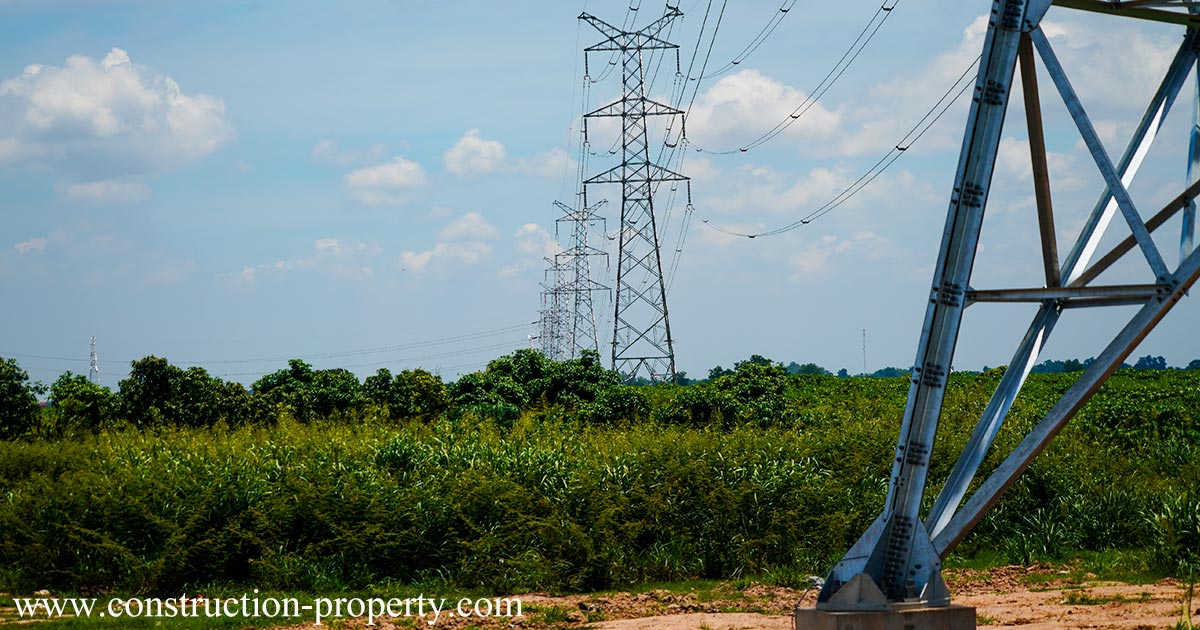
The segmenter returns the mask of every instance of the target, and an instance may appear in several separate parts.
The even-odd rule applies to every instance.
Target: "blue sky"
[[[629,15],[628,2],[241,2],[8,0],[0,3],[0,293],[0,356],[15,356],[34,378],[49,382],[65,369],[86,373],[88,338],[98,337],[104,383],[114,387],[132,360],[151,353],[248,383],[299,355],[320,367],[348,367],[359,374],[421,366],[452,378],[527,342],[538,308],[544,256],[553,252],[554,200],[571,201],[576,188],[583,49],[601,37],[576,19],[582,9],[617,24]],[[682,210],[676,207],[663,231],[666,256],[683,249],[669,295],[678,366],[693,376],[756,354],[857,372],[862,368],[862,329],[868,329],[868,369],[912,363],[966,115],[961,98],[930,132],[872,185],[820,221],[779,236],[752,240],[727,236],[693,219],[679,245]],[[979,53],[988,3],[902,0],[854,65],[790,130],[754,151],[726,156],[689,152],[680,169],[692,177],[695,208],[707,218],[733,230],[755,232],[789,223],[817,208],[864,172],[924,114]],[[879,7],[873,3],[814,3],[798,0],[771,37],[732,72],[701,81],[687,124],[693,148],[735,149],[780,122],[809,94]],[[1118,154],[1180,38],[1178,29],[1083,15],[1055,8],[1045,26],[1111,153]],[[1023,115],[1018,99],[1010,111],[974,282],[978,288],[1041,285]],[[1070,238],[1099,193],[1097,172],[1043,74],[1043,96],[1061,241]],[[1033,309],[979,305],[968,311],[956,368],[1005,364]],[[1182,98],[1132,191],[1147,216],[1183,185],[1190,102]],[[726,65],[780,8],[781,2],[746,0],[728,5],[710,57],[710,69]],[[1095,356],[1126,312],[1063,318],[1046,358]],[[1136,354],[1162,354],[1177,366],[1200,356],[1195,304],[1186,299]],[[684,0],[684,16],[670,34],[688,65],[708,2]],[[613,76],[593,85],[586,105],[596,109],[618,95]],[[640,26],[662,15],[663,3],[644,0],[632,19]],[[1160,244],[1173,266],[1178,226],[1163,227]],[[613,128],[595,125],[593,146],[610,146]],[[668,100],[672,77],[665,71],[652,93]],[[1113,278],[1136,282],[1144,275],[1132,264]],[[610,156],[590,157],[591,173],[612,165]],[[1110,243],[1128,233],[1115,224]],[[618,204],[608,204],[610,232]]]

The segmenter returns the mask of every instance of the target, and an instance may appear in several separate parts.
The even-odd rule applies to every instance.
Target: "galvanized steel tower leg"
[[[1053,0],[1056,5],[1124,17],[1187,25],[1186,36],[1120,160],[1115,163],[1108,156],[1051,45],[1038,26],[1051,0],[996,0],[993,7],[954,188],[883,512],[831,573],[818,599],[818,610],[889,610],[946,605],[950,597],[940,576],[940,563],[1096,390],[1200,277],[1200,253],[1193,248],[1194,199],[1200,192],[1200,81],[1194,105],[1187,188],[1147,221],[1140,213],[1128,189],[1195,64],[1200,43],[1198,10],[1187,2],[1167,0],[1149,5],[1088,0]],[[964,309],[973,303],[991,301],[1032,303],[1039,307],[1003,378],[924,522],[918,520],[946,383]],[[1003,121],[1018,56],[1021,63],[1045,280],[1043,288],[979,290],[969,285]],[[1141,309],[1043,419],[967,501],[958,508],[1003,422],[1048,339],[1067,310],[1137,304]],[[1035,47],[1104,180],[1104,189],[1067,257],[1059,264],[1034,55]],[[1153,279],[1149,284],[1098,286],[1090,284],[1134,249],[1140,252]],[[1170,270],[1151,234],[1179,212],[1184,214],[1179,268]],[[1132,234],[1096,261],[1092,261],[1113,218],[1119,213]]]
[[[994,2],[941,247],[918,350],[884,510],[880,517],[831,573],[818,599],[826,608],[853,608],[882,607],[907,602],[946,605],[950,596],[940,576],[941,561],[919,516],[933,443],[966,299],[973,265],[1022,33],[1036,26],[1050,1],[1001,0]]]

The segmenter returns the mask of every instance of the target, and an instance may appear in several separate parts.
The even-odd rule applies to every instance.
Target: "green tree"
[[[210,426],[222,420],[231,423],[240,422],[248,399],[243,387],[235,383],[227,383],[210,375],[201,367],[191,367],[185,370],[171,364],[164,358],[149,356],[131,363],[130,376],[119,383],[120,414],[135,426],[144,427],[163,425],[188,426]]]
[[[0,439],[12,439],[26,435],[37,426],[40,420],[40,406],[37,397],[45,392],[45,387],[39,383],[31,383],[28,374],[21,368],[16,360],[0,358]]]
[[[266,400],[278,409],[285,408],[297,419],[305,422],[317,417],[325,417],[336,413],[342,413],[359,408],[365,397],[363,388],[354,374],[345,369],[313,370],[312,366],[299,359],[290,359],[287,367],[262,377],[252,385],[255,396]],[[372,387],[379,387],[374,380]]]
[[[433,416],[445,410],[450,403],[449,392],[440,377],[421,369],[405,370],[393,376],[387,368],[382,368],[375,374],[365,379],[362,388],[363,397],[374,403],[387,406],[391,416],[397,418],[404,417]]]
[[[514,406],[519,409],[537,405],[546,406],[562,405],[571,409],[596,401],[619,386],[621,382],[619,374],[603,367],[598,353],[584,350],[578,358],[559,362],[551,361],[535,350],[523,349],[490,362],[484,371],[465,375],[449,388],[454,404],[460,406],[494,405],[503,404]]]
[[[786,371],[789,374],[814,375],[830,375],[831,373],[824,368],[814,363],[808,363],[801,365],[792,362],[787,366]]]
[[[1162,370],[1167,369],[1168,366],[1165,358],[1161,356],[1146,355],[1138,359],[1133,367],[1134,369],[1143,370],[1151,369],[1158,370]]]
[[[713,368],[711,368],[708,374],[708,380],[712,381],[724,376],[732,375],[734,371],[726,369],[719,365],[718,365]]]
[[[107,388],[92,382],[85,376],[68,371],[60,376],[49,388],[49,402],[57,433],[79,429],[86,430],[94,430],[109,426],[116,420],[119,408],[119,397]]]

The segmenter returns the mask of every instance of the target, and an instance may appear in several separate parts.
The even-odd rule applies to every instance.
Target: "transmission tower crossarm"
[[[626,164],[622,164],[600,173],[586,180],[585,184],[621,183],[625,177],[625,173],[629,170],[649,172],[645,177],[646,181],[654,182],[669,181],[688,181],[688,177],[655,164],[651,164],[644,162],[631,162]]]
[[[606,36],[611,43],[620,45],[620,38],[627,33],[603,20],[583,11],[578,17],[579,20],[587,22],[602,34]]]
[[[668,6],[663,16],[656,21],[640,29],[637,33],[642,37],[660,41],[657,35],[670,24],[674,19],[684,14],[676,7]]]
[[[622,99],[593,111],[584,116],[589,117],[618,117],[629,115],[649,116],[654,115],[683,115],[683,111],[670,106],[649,99],[645,97],[635,97]]]

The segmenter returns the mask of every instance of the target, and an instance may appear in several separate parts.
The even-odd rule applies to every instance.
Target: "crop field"
[[[907,379],[787,375],[780,365],[745,362],[725,376],[692,385],[625,386],[590,358],[553,364],[534,352],[518,352],[448,386],[427,372],[381,376],[338,398],[337,373],[305,372],[295,364],[224,400],[225,384],[207,399],[186,384],[214,384],[161,361],[158,381],[134,374],[111,399],[92,400],[87,392],[64,393],[72,378],[59,379],[57,401],[26,434],[0,443],[0,592],[171,594],[208,588],[341,593],[370,587],[439,584],[491,593],[588,592],[691,579],[758,579],[777,586],[804,588],[808,575],[822,575],[867,525],[882,505]],[[1124,370],[1116,375],[959,548],[950,564],[979,566],[1107,557],[1127,573],[1193,578],[1200,549],[1200,371]],[[945,476],[1002,370],[953,376],[942,419],[947,430],[934,453],[933,483]],[[1035,375],[1019,399],[996,446],[1003,453],[1067,386],[1071,375]],[[143,413],[135,418],[125,406],[132,398]]]

